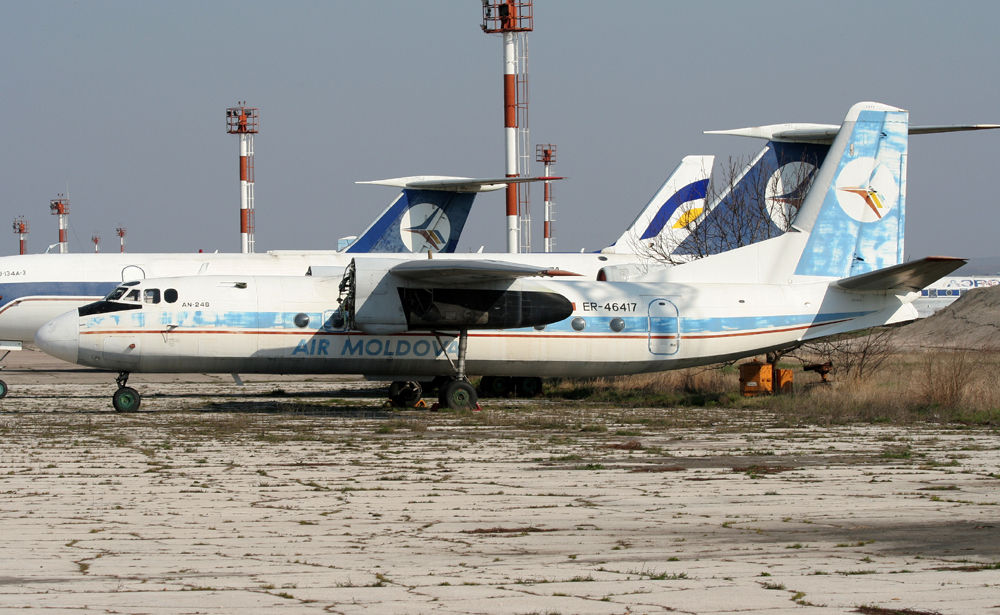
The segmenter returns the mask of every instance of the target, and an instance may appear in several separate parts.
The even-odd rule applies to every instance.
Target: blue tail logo
[[[448,218],[443,209],[431,202],[423,202],[413,206],[403,214],[400,225],[401,240],[408,250],[412,252],[424,252],[430,250],[436,252],[441,251],[447,242],[451,228]]]

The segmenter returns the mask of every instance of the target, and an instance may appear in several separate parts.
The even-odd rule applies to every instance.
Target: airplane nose
[[[55,357],[71,363],[77,363],[79,350],[79,317],[77,311],[73,310],[59,316],[43,325],[35,334],[35,343],[45,352]]]

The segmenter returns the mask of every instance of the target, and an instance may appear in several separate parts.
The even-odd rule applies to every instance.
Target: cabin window
[[[151,304],[158,304],[160,301],[160,293],[159,289],[145,289],[143,293],[143,299],[144,303]]]
[[[164,291],[163,295],[165,302],[169,303],[173,303],[177,301],[178,295],[176,289],[171,288]]]

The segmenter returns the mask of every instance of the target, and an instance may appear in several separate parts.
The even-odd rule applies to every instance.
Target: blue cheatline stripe
[[[658,235],[678,207],[684,203],[697,199],[705,199],[707,192],[708,178],[686,185],[671,196],[660,208],[639,239],[647,239]]]
[[[104,297],[120,284],[120,281],[109,281],[105,282],[10,282],[0,283],[0,307],[7,305],[11,302],[25,297],[40,296],[95,297]]]
[[[752,331],[765,333],[771,329],[783,329],[791,327],[814,326],[870,315],[872,311],[834,313],[736,317],[686,318],[631,316],[572,316],[562,321],[544,327],[544,333],[616,334],[678,334],[682,337],[727,334]],[[237,311],[220,313],[191,310],[192,311],[159,312],[159,325],[177,324],[186,328],[230,329],[258,329],[262,331],[311,334],[323,331],[341,331],[324,327],[323,313],[318,312],[304,312],[310,318],[305,328],[295,325],[295,317],[303,312],[243,312]],[[103,322],[113,321],[119,327],[124,320],[138,327],[145,327],[146,318],[143,312],[99,314],[90,318],[90,324],[98,329]],[[505,330],[520,334],[537,332],[532,326]],[[584,329],[578,333],[572,326],[572,321],[581,317],[585,323]],[[610,323],[618,317],[624,322],[622,331],[613,331]]]

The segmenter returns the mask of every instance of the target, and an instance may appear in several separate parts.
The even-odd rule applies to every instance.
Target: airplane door
[[[677,353],[679,349],[679,313],[675,304],[666,298],[648,298],[648,346],[651,353],[658,355],[672,355]]]
[[[122,269],[122,282],[126,282],[145,279],[146,276],[143,267],[136,265],[128,265]]]

